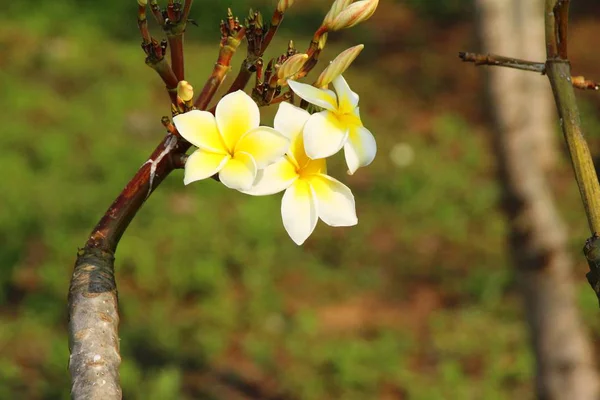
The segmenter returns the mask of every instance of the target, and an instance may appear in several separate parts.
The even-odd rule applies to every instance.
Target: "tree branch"
[[[459,58],[465,62],[471,62],[478,66],[484,65],[491,66],[499,66],[528,71],[537,72],[543,74],[545,73],[545,63],[541,62],[536,62],[501,56],[492,54],[481,54],[465,52],[459,52]]]
[[[459,52],[459,58],[464,62],[470,62],[477,66],[494,66],[510,68],[532,72],[536,72],[545,75],[546,73],[546,63],[525,60],[497,55],[491,54],[482,54],[467,52]],[[600,84],[594,81],[589,80],[582,76],[575,76],[571,78],[572,86],[577,89],[584,90],[600,90]]]
[[[162,122],[168,133],[111,205],[92,232],[84,248],[79,251],[73,274],[69,291],[69,333],[71,354],[69,364],[72,381],[71,397],[77,400],[118,400],[122,397],[119,380],[119,368],[120,362],[118,334],[118,302],[114,271],[114,254],[120,239],[134,217],[148,197],[174,169],[181,168],[185,162],[185,153],[191,144],[181,139],[168,118],[163,118]],[[206,86],[217,87],[221,84],[241,37],[226,38],[226,46],[222,46],[215,69]],[[203,104],[208,104],[214,95],[213,89],[204,91],[200,96]],[[161,62],[168,66],[163,57]]]
[[[547,46],[547,53],[546,72],[550,81],[561,122],[561,126],[568,148],[583,204],[587,217],[590,230],[593,235],[600,232],[600,186],[589,149],[582,132],[580,116],[573,88],[573,81],[571,77],[570,63],[567,58],[567,41],[569,0],[546,0],[546,16],[545,23]]]

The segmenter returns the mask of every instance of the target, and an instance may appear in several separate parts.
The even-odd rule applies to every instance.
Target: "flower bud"
[[[146,7],[147,5],[147,0],[137,0],[138,5],[141,7]]]
[[[193,97],[194,93],[193,92],[193,88],[187,81],[183,80],[178,82],[177,87],[177,95],[182,101],[187,102],[191,101]]]
[[[277,11],[281,13],[284,13],[287,9],[293,5],[295,0],[279,0],[278,4],[277,5]]]
[[[341,53],[328,65],[318,78],[314,86],[321,88],[325,87],[338,76],[343,74],[364,48],[363,44],[349,48]]]
[[[354,0],[335,0],[326,16],[325,17],[323,23],[324,26],[329,26],[335,17],[350,4]]]
[[[335,17],[329,26],[330,31],[335,31],[352,27],[366,20],[372,16],[378,6],[379,0],[360,0],[348,6]]]
[[[278,85],[281,85],[294,76],[298,72],[299,72],[304,65],[309,56],[303,53],[299,53],[294,55],[290,57],[281,65],[277,71]]]

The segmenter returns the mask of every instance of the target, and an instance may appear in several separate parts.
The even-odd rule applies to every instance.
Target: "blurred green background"
[[[364,42],[367,47],[345,77],[360,96],[363,121],[377,137],[379,153],[373,165],[349,177],[340,156],[331,161],[330,172],[354,189],[360,225],[345,230],[321,224],[303,247],[298,247],[287,237],[280,220],[280,195],[261,198],[240,195],[210,180],[184,187],[181,170],[172,174],[141,210],[121,242],[116,261],[121,317],[122,385],[126,399],[532,399],[533,362],[521,302],[505,243],[506,225],[498,205],[500,194],[481,101],[483,71],[458,62],[457,51],[476,49],[472,1],[383,1],[370,22],[349,31],[331,34],[325,62],[349,46]],[[164,134],[159,118],[170,111],[161,80],[145,65],[135,20],[135,0],[41,2],[30,0],[0,5],[0,149],[0,368],[0,399],[65,399],[69,397],[66,297],[76,251],[107,207]],[[218,24],[228,5],[242,18],[250,5],[270,15],[276,0],[196,1],[191,14],[200,27],[189,26],[186,41],[188,81],[200,89],[218,52]],[[600,338],[597,302],[584,277],[587,269],[580,251],[588,230],[566,157],[551,175],[570,234],[581,310],[596,344]],[[578,72],[598,77],[600,54],[586,47],[600,35],[600,26],[586,15],[600,7],[591,0],[575,2],[570,54]],[[302,50],[331,2],[297,0],[269,54],[282,53],[289,38]],[[597,94],[579,93],[593,153],[600,152],[600,101]],[[262,123],[270,123],[274,110],[266,111]],[[237,56],[230,81],[243,56]]]

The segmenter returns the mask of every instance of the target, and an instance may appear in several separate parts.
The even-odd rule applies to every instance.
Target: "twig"
[[[545,63],[518,59],[489,54],[481,54],[465,52],[459,52],[459,58],[465,62],[471,62],[478,66],[484,65],[491,66],[498,66],[511,68],[528,71],[537,72],[543,74],[545,73]]]
[[[540,73],[544,76],[546,73],[547,63],[536,62],[490,54],[482,54],[467,52],[459,52],[459,58],[465,62],[470,62],[477,66],[493,66],[504,67],[527,71]],[[572,86],[577,89],[584,90],[600,90],[600,84],[594,81],[586,79],[582,76],[575,76],[571,78]]]

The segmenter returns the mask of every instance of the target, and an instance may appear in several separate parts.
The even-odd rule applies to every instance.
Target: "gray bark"
[[[117,400],[122,398],[119,382],[119,373],[118,368],[120,364],[118,329],[119,318],[117,292],[114,277],[114,258],[112,254],[96,249],[85,248],[79,252],[69,291],[69,343],[70,351],[69,368],[72,378],[71,398],[79,400]]]
[[[508,218],[510,235],[509,243],[524,300],[531,341],[536,359],[536,378],[537,398],[547,400],[598,399],[599,390],[591,346],[581,322],[576,304],[572,274],[573,261],[567,250],[566,230],[554,204],[546,173],[553,166],[557,155],[550,89],[546,78],[526,72],[494,67],[487,69],[488,101],[490,118],[494,129],[494,143],[504,195],[503,204]],[[545,60],[544,35],[544,7],[541,0],[476,0],[483,52],[539,61]]]

